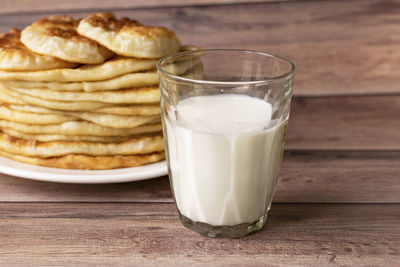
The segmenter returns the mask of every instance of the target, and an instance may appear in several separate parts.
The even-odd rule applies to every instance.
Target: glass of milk
[[[286,131],[289,115],[295,65],[282,57],[256,51],[224,49],[213,49],[182,52],[166,57],[158,62],[159,81],[160,85],[163,129],[171,188],[174,196],[180,219],[184,226],[210,237],[241,237],[263,228],[269,211],[276,186],[278,174],[282,161]]]

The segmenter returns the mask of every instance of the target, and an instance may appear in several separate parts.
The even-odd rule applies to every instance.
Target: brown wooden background
[[[170,0],[125,0],[70,0],[66,1],[2,0],[0,4],[0,32],[6,31],[12,27],[22,27],[43,16],[66,13],[75,17],[80,17],[96,11],[112,11],[121,16],[128,16],[152,25],[161,25],[174,29],[184,44],[194,44],[209,48],[244,48],[271,52],[291,59],[296,65],[295,89],[284,162],[275,199],[267,225],[263,231],[240,240],[220,239],[207,239],[183,228],[178,220],[166,177],[133,183],[102,185],[75,185],[38,182],[0,175],[0,265],[154,265],[210,264],[215,265],[309,265],[318,266],[338,264],[397,266],[400,259],[400,1],[368,0],[308,1]]]

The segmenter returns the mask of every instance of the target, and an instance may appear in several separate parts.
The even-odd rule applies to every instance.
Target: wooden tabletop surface
[[[0,266],[95,265],[138,266],[155,265],[242,265],[316,266],[337,265],[400,266],[400,1],[367,0],[339,1],[304,1],[174,0],[129,1],[81,0],[58,1],[15,0],[3,2],[0,9],[0,29],[3,33],[12,27],[22,27],[43,16],[65,13],[78,17],[99,11],[114,11],[117,15],[128,16],[152,25],[163,25],[174,30],[185,44],[194,44],[209,48],[244,48],[271,52],[291,59],[297,66],[294,89],[294,94],[285,155],[277,190],[266,227],[260,232],[241,239],[210,239],[186,229],[179,222],[166,176],[132,183],[93,185],[65,184],[34,181],[0,174]]]

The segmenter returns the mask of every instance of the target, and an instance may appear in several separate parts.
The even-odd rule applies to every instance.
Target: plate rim
[[[85,184],[96,184],[117,183],[130,182],[151,179],[166,175],[168,174],[166,160],[137,167],[132,167],[107,170],[78,170],[46,167],[19,162],[2,156],[0,156],[0,173],[20,178],[40,181],[62,183]]]

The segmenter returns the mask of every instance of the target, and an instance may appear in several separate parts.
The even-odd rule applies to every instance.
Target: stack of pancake
[[[108,169],[143,165],[164,159],[164,149],[161,131],[158,80],[156,65],[159,58],[183,49],[174,33],[162,27],[145,26],[136,21],[126,18],[118,19],[111,13],[90,14],[86,19],[76,20],[67,16],[54,16],[37,21],[23,30],[14,29],[0,36],[0,155],[22,162],[38,165],[62,168],[81,169]]]

